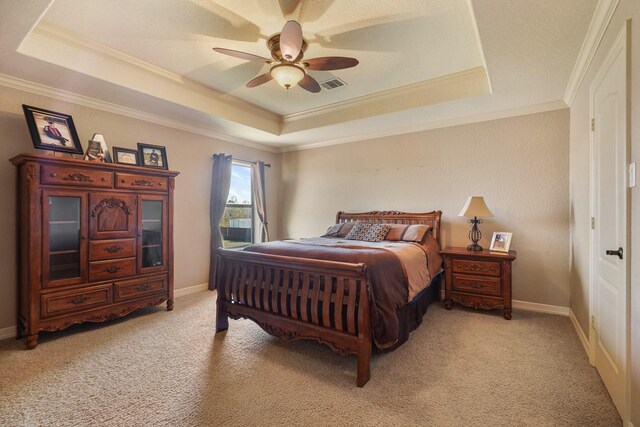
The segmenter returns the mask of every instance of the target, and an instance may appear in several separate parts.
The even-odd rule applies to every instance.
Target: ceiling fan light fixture
[[[280,64],[271,68],[270,72],[272,77],[284,88],[288,89],[296,85],[304,78],[305,74],[304,70],[297,66],[292,64]]]

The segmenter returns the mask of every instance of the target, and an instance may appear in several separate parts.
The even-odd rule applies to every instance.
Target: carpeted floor
[[[361,390],[355,386],[355,358],[337,356],[326,347],[313,342],[286,343],[271,337],[249,320],[231,321],[228,332],[214,335],[215,292],[202,292],[177,299],[173,313],[159,307],[143,310],[124,319],[108,323],[79,325],[61,333],[41,334],[40,344],[34,351],[24,351],[24,341],[0,340],[0,425],[5,426],[340,426],[346,425],[427,426],[618,426],[622,423],[596,371],[591,367],[568,318],[515,310],[513,320],[505,321],[498,312],[480,312],[459,308],[446,312],[438,302],[430,307],[422,324],[407,343],[392,353],[372,356],[371,381]]]

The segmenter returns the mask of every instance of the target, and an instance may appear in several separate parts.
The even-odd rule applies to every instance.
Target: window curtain
[[[232,156],[226,156],[222,153],[213,156],[214,159],[212,171],[211,186],[210,209],[210,220],[211,230],[210,253],[209,290],[215,290],[216,250],[223,246],[223,237],[220,228],[220,224],[223,217],[228,197],[230,186],[232,166]]]
[[[252,175],[252,185],[254,196],[254,200],[256,208],[261,225],[261,241],[265,242],[269,240],[268,226],[266,209],[265,194],[265,162],[259,161],[251,165]]]

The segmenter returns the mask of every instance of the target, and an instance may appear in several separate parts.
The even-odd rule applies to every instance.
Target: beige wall
[[[21,105],[26,104],[71,114],[84,147],[95,131],[103,134],[109,146],[136,148],[137,141],[166,146],[169,168],[180,172],[176,180],[174,229],[175,267],[175,289],[202,284],[208,281],[209,253],[209,209],[210,175],[212,163],[211,154],[223,152],[248,160],[265,160],[274,166],[267,170],[267,205],[271,219],[278,216],[277,197],[277,181],[280,175],[280,155],[250,148],[150,123],[0,86],[0,129],[3,141],[0,148],[0,181],[3,189],[0,195],[0,237],[0,270],[2,274],[0,285],[0,330],[16,324],[16,300],[17,280],[16,257],[16,170],[7,159],[23,152],[35,152],[28,131]],[[271,234],[278,236],[276,221],[272,221]]]
[[[590,170],[590,138],[589,88],[616,38],[628,19],[632,19],[631,42],[631,102],[630,107],[631,149],[631,160],[640,164],[640,86],[637,78],[640,74],[640,28],[637,23],[640,22],[640,10],[637,0],[620,0],[619,4],[576,97],[571,106],[570,134],[570,155],[571,159],[570,186],[572,216],[571,217],[571,249],[572,255],[571,282],[571,308],[585,334],[589,336],[589,276],[590,192],[589,182]],[[640,237],[640,197],[638,187],[631,191],[631,248],[627,252],[630,257],[631,271],[630,279],[631,295],[631,349],[630,353],[631,369],[629,373],[631,385],[631,420],[634,425],[640,425],[640,349]]]
[[[566,109],[549,112],[353,143],[284,153],[282,166],[283,176],[280,194],[280,228],[283,236],[296,237],[319,235],[332,223],[338,210],[354,211],[383,210],[425,211],[439,209],[443,211],[443,245],[467,246],[470,225],[457,215],[469,195],[483,195],[495,217],[486,219],[480,227],[483,234],[482,245],[488,247],[493,231],[513,231],[512,248],[518,251],[518,259],[514,264],[513,299],[567,307],[569,303],[569,197],[569,113]]]

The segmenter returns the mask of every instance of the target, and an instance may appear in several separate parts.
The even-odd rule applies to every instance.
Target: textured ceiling
[[[474,115],[561,101],[597,0],[501,0],[481,1],[459,0],[318,0],[310,1],[280,0],[120,0],[98,1],[74,0],[31,0],[16,8],[1,2],[2,36],[0,43],[0,73],[175,120],[189,127],[221,133],[237,139],[277,146],[300,145],[352,139],[369,134],[388,134],[417,126]],[[313,94],[296,87],[287,92],[273,81],[250,90],[243,85],[253,77],[269,70],[267,65],[226,56],[212,51],[212,47],[224,47],[269,57],[266,39],[280,31],[287,19],[298,19],[309,46],[304,58],[323,56],[348,56],[360,59],[359,66],[347,70],[310,72],[319,82],[336,76],[348,83],[346,87]]]

